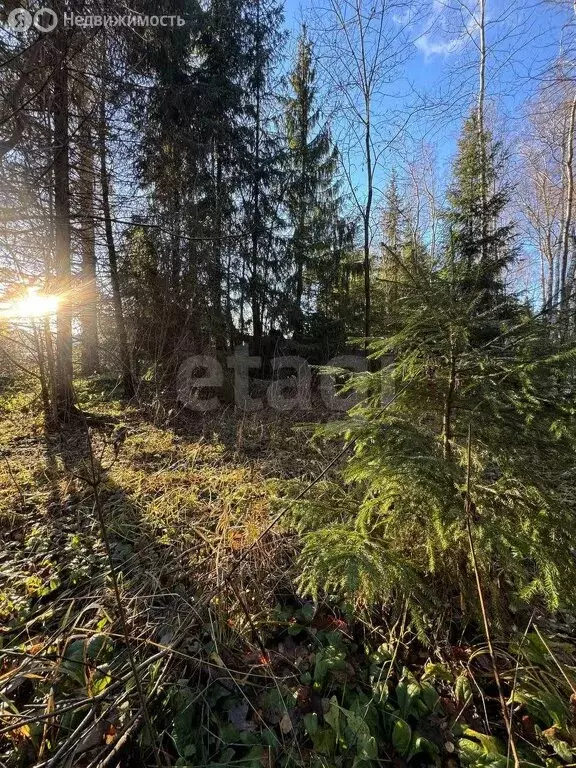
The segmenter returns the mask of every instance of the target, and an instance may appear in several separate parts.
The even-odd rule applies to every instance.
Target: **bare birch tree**
[[[385,153],[401,130],[402,124],[398,123],[389,98],[395,91],[395,82],[400,67],[410,54],[408,4],[404,2],[381,0],[370,2],[363,0],[329,0],[326,10],[317,18],[319,59],[324,69],[331,92],[335,99],[336,131],[341,152],[343,168],[354,204],[361,221],[364,294],[364,336],[369,337],[371,333],[371,276],[372,246],[376,228],[375,219],[375,197],[379,193],[378,180]],[[403,115],[404,126],[410,117]]]

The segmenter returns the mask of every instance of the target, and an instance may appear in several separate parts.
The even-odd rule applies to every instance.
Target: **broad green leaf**
[[[433,760],[435,765],[439,761],[440,753],[437,745],[420,735],[415,735],[410,750],[410,757],[411,757],[417,754],[425,753]]]
[[[421,687],[421,698],[427,709],[430,713],[434,712],[437,705],[440,697],[436,690],[432,685],[428,683],[424,683]]]
[[[507,768],[507,760],[506,756],[491,753],[487,754],[480,743],[462,737],[458,742],[460,758],[463,764],[472,768]]]
[[[324,716],[325,722],[332,727],[337,737],[340,735],[340,708],[337,702],[336,696],[333,696],[330,701],[330,707],[328,711]]]
[[[425,667],[421,680],[423,681],[430,678],[434,678],[448,682],[454,682],[454,675],[447,665],[440,663],[428,663]]]
[[[392,742],[394,747],[398,754],[404,757],[407,756],[410,751],[410,747],[412,738],[412,731],[408,723],[402,719],[397,719],[394,725],[392,733]]]
[[[86,682],[85,649],[85,640],[75,640],[67,646],[61,666],[61,670],[81,685],[84,686]]]
[[[96,670],[95,674],[90,682],[90,691],[92,696],[96,696],[106,689],[109,684],[111,683],[112,679],[110,674],[102,670]]]
[[[308,713],[304,715],[303,720],[306,731],[312,737],[318,730],[318,715],[314,712],[312,713]]]
[[[346,718],[346,738],[349,747],[356,746],[356,750],[359,756],[368,759],[376,759],[378,755],[378,749],[375,738],[373,737],[367,724],[364,719],[350,710],[341,710]]]
[[[465,737],[478,741],[486,754],[505,754],[506,751],[501,741],[495,737],[474,730],[470,728],[465,728],[464,733]]]
[[[334,731],[331,727],[319,727],[315,733],[311,737],[314,749],[321,755],[330,756],[334,754],[336,743],[336,735]]]
[[[465,706],[473,699],[473,693],[470,681],[468,675],[463,671],[456,680],[455,691],[456,698],[460,706]]]

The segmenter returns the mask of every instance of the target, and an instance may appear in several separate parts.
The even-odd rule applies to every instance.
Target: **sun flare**
[[[7,319],[17,319],[36,318],[43,317],[55,314],[58,310],[59,300],[58,296],[54,295],[46,295],[40,294],[37,288],[30,287],[27,291],[25,295],[5,305],[0,305],[0,317]]]

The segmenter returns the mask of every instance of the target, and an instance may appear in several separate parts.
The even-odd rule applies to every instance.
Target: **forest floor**
[[[338,454],[338,445],[314,445],[300,425],[311,413],[288,416],[270,412],[244,415],[229,409],[203,416],[193,413],[175,415],[169,409],[124,406],[103,381],[78,382],[78,401],[90,418],[56,434],[47,432],[34,394],[8,391],[0,402],[0,760],[6,766],[241,766],[512,765],[484,640],[480,637],[436,648],[425,647],[408,629],[404,607],[377,615],[358,612],[353,616],[328,596],[320,605],[297,597],[293,581],[297,539],[286,527],[267,528],[291,489],[304,487]],[[528,766],[575,764],[576,652],[570,638],[527,631],[517,646],[501,647],[498,658],[507,695],[517,703],[515,734]]]

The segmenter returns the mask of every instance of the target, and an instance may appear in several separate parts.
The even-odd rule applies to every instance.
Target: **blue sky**
[[[478,55],[476,30],[471,13],[477,13],[477,0],[420,0],[410,12],[410,34],[413,42],[412,54],[403,71],[403,90],[411,93],[410,102],[416,94],[428,102],[430,109],[416,116],[407,132],[416,143],[422,139],[434,145],[439,166],[444,167],[449,163],[462,122],[474,101],[478,83],[477,67]],[[487,96],[488,106],[497,132],[501,131],[513,153],[523,129],[526,102],[544,80],[549,65],[561,52],[574,44],[576,29],[571,0],[557,0],[553,2],[523,0],[486,0],[488,60],[487,65]],[[286,24],[296,35],[301,19],[327,5],[325,0],[286,0],[285,9]],[[381,103],[382,112],[386,110],[386,103]]]
[[[399,74],[398,91],[406,94],[403,104],[396,98],[388,102],[385,97],[374,108],[383,115],[388,115],[391,109],[406,113],[420,100],[427,108],[416,112],[394,146],[383,155],[376,174],[375,227],[378,220],[382,193],[393,169],[403,179],[409,196],[410,175],[414,169],[421,185],[423,167],[441,206],[444,192],[451,181],[451,167],[463,122],[476,102],[478,89],[478,31],[471,14],[477,14],[479,0],[417,0],[409,17],[397,18],[398,25],[409,22],[411,53]],[[561,55],[576,60],[576,17],[572,0],[485,0],[486,16],[487,68],[486,101],[487,122],[509,154],[508,172],[514,195],[522,193],[523,169],[520,151],[529,128],[526,117],[531,98],[546,85],[552,65]],[[515,286],[531,295],[538,292],[539,261],[530,240],[524,237],[523,220],[512,198],[510,217],[517,222],[523,256],[510,279]],[[301,20],[329,5],[330,0],[285,0],[286,25],[296,37]],[[361,154],[350,177],[359,199],[363,198],[364,181]],[[399,6],[402,0],[385,0]],[[338,133],[338,119],[336,115],[334,134]],[[380,0],[360,0],[367,3]],[[373,235],[377,242],[377,228]]]

